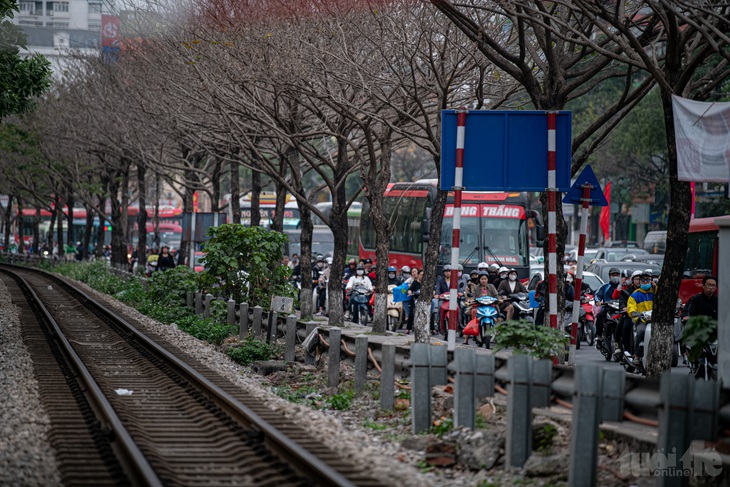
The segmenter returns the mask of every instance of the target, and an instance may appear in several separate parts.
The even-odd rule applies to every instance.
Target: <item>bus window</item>
[[[483,232],[482,236],[485,247],[488,247],[485,257],[488,262],[493,259],[489,252],[490,251],[495,254],[500,261],[507,266],[518,265],[527,265],[527,229],[524,220],[513,218],[483,218]]]
[[[715,243],[717,239],[717,232],[703,232],[699,233],[690,233],[688,237],[688,252],[685,261],[684,277],[693,278],[700,274],[707,274],[712,273],[715,253]]]
[[[461,224],[459,258],[459,263],[469,266],[474,266],[481,260],[481,253],[479,250],[479,218],[461,218]],[[453,226],[453,217],[449,216],[444,216],[443,220],[438,265],[445,265],[451,263],[451,250]],[[420,236],[420,229],[418,233]]]

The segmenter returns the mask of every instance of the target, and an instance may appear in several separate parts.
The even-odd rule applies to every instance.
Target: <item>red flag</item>
[[[605,188],[604,194],[609,205],[603,207],[601,211],[599,223],[604,236],[605,241],[610,241],[610,194],[611,182],[609,181]]]

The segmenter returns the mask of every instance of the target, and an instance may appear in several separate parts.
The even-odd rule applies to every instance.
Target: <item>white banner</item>
[[[678,180],[701,182],[728,182],[730,178],[730,102],[700,102],[678,97],[673,95],[673,110],[678,163]]]

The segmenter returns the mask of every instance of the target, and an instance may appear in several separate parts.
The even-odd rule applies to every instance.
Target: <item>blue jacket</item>
[[[609,282],[601,286],[596,293],[595,297],[597,302],[611,301],[613,293],[620,284],[615,284],[615,285]]]

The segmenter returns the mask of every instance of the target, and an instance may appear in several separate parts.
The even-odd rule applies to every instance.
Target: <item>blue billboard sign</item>
[[[463,170],[464,189],[470,191],[543,191],[548,187],[547,170],[547,152],[548,146],[547,111],[512,111],[468,110],[466,118]],[[556,115],[556,186],[562,193],[570,189],[570,176],[572,133],[572,116],[570,111],[559,111]],[[456,155],[457,110],[442,110],[441,170],[441,190],[451,190],[454,186]]]

